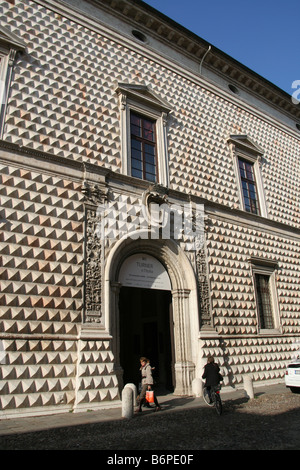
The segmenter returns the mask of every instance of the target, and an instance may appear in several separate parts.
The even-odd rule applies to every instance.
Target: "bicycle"
[[[206,403],[210,406],[215,406],[217,414],[220,415],[222,414],[222,403],[220,395],[221,385],[216,385],[218,386],[211,386],[210,389],[210,395],[206,387],[203,388],[203,398]]]

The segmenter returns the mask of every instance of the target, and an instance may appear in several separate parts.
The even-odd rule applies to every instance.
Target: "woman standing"
[[[141,412],[142,410],[142,405],[146,402],[145,395],[146,397],[146,392],[147,390],[151,390],[153,384],[152,369],[150,363],[151,362],[144,357],[141,357],[140,360],[141,367],[140,368],[142,379],[142,387],[140,395],[139,408],[138,406],[137,412]],[[158,402],[156,397],[154,393],[154,400],[156,407],[154,411],[158,411],[162,409],[161,408],[158,403]]]

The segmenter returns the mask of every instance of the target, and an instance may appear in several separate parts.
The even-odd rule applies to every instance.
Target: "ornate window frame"
[[[12,75],[14,62],[16,57],[17,52],[25,50],[26,45],[24,41],[12,33],[2,26],[0,26],[0,138],[2,138],[3,134],[5,118],[7,103],[8,96]]]
[[[116,91],[119,96],[120,106],[121,149],[121,171],[124,175],[131,176],[131,154],[130,131],[130,113],[131,111],[155,121],[156,128],[157,148],[157,169],[158,183],[166,187],[169,187],[169,178],[167,140],[167,116],[171,109],[169,105],[145,85],[122,84],[118,85]]]
[[[253,167],[260,213],[259,216],[268,217],[267,207],[262,178],[261,173],[261,159],[264,153],[262,149],[251,141],[247,135],[231,135],[228,140],[231,150],[238,187],[240,206],[245,212],[246,210],[243,193],[241,177],[239,166],[239,159],[249,162]],[[254,213],[246,211],[252,214]]]

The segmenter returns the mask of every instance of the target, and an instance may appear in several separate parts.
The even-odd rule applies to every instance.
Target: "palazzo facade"
[[[1,215],[0,387],[0,418],[118,407],[125,383],[138,383],[139,356],[145,355],[151,360],[159,386],[179,395],[194,395],[193,380],[201,378],[208,355],[214,355],[224,377],[224,388],[242,388],[244,375],[250,375],[255,384],[283,382],[286,365],[300,348],[300,213],[299,202],[300,172],[300,106],[285,92],[143,2],[131,0],[18,0],[1,2],[0,52],[1,114],[0,119]]]

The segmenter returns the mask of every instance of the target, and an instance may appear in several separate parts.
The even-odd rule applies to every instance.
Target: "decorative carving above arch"
[[[154,184],[149,187],[142,195],[142,207],[143,213],[145,220],[147,220],[149,224],[151,223],[155,223],[154,217],[151,213],[151,204],[158,206],[160,206],[164,204],[168,204],[168,188],[158,184]],[[163,226],[168,221],[164,219],[169,215],[162,213],[157,221],[157,225]]]

